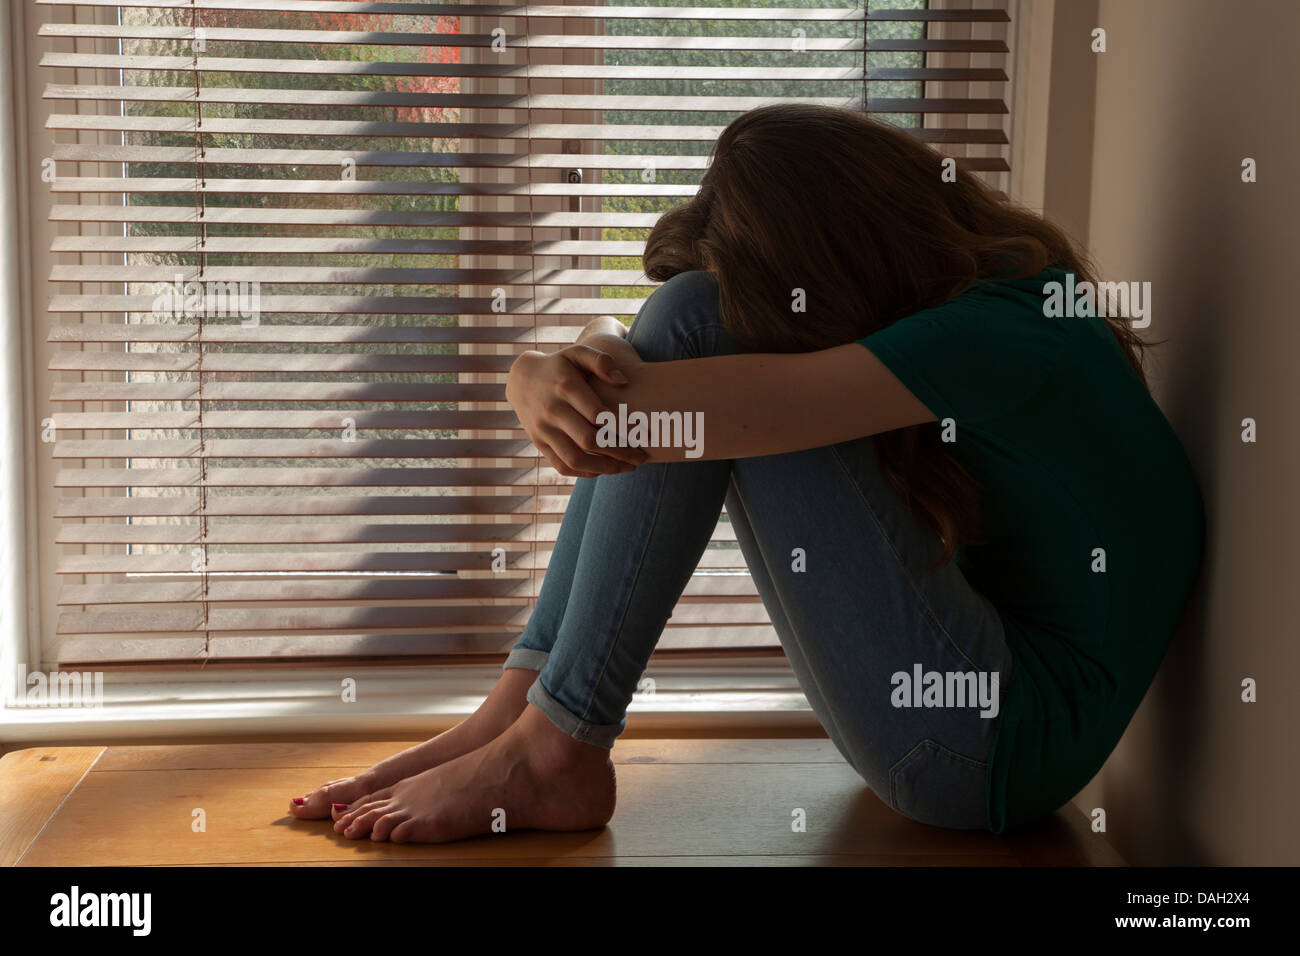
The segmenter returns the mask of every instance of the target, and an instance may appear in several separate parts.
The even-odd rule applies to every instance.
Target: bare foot
[[[353,839],[369,836],[374,841],[443,843],[485,833],[531,829],[564,831],[590,829],[604,826],[613,815],[616,795],[614,767],[607,749],[576,741],[553,725],[536,707],[528,706],[511,728],[481,748],[368,795],[347,810],[335,813],[335,831]]]
[[[511,668],[504,671],[491,692],[475,713],[444,733],[387,758],[360,774],[329,781],[305,796],[293,798],[290,804],[290,814],[300,819],[323,819],[331,816],[333,804],[347,805],[369,794],[426,770],[476,750],[508,729],[521,714],[526,704],[525,694],[537,676],[537,671],[520,668]]]

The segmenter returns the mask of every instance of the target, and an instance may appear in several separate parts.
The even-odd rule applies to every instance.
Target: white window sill
[[[117,674],[104,678],[101,705],[66,706],[14,706],[11,697],[0,710],[0,743],[182,737],[190,738],[235,734],[354,734],[403,736],[429,734],[432,728],[457,721],[476,709],[500,673],[497,666],[413,667],[400,668],[321,668],[289,676],[281,672]],[[629,709],[629,728],[664,728],[753,727],[816,730],[818,724],[788,667],[727,661],[723,666],[699,663],[654,665],[648,673],[655,681],[653,694],[638,694]],[[356,680],[356,702],[343,702],[343,679]]]

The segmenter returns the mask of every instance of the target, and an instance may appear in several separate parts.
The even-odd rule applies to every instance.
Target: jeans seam
[[[543,650],[542,648],[532,648],[527,642],[532,637],[537,637],[537,631],[541,629],[542,625],[536,624],[536,609],[540,599],[540,592],[537,600],[534,601],[534,605],[516,646],[523,646],[532,649]],[[558,612],[556,625],[549,635],[548,645],[543,651],[549,655],[558,636],[558,630],[566,612],[571,595],[566,589],[561,598],[562,604]],[[573,491],[577,492],[583,483],[589,481],[594,483],[595,479],[579,478],[575,482]],[[565,515],[569,512],[573,499],[572,494],[565,506]],[[590,495],[586,501],[588,512],[590,505]],[[585,514],[581,521],[585,527],[586,519]]]
[[[958,657],[974,670],[981,670],[960,647],[935,613],[931,603],[918,586],[912,574],[883,525],[870,500],[864,493],[845,462],[838,447],[831,446],[833,457],[847,477],[854,491],[862,502],[885,543],[895,558],[902,576],[907,580],[917,602],[934,626]]]
[[[603,680],[610,660],[622,634],[627,615],[631,608],[631,596],[634,592],[645,564],[645,555],[657,523],[663,498],[662,490],[668,476],[669,465],[664,464],[662,476],[656,499],[655,511],[651,519],[645,542],[636,563],[636,569],[627,591],[628,597],[599,671],[592,684],[592,689],[580,720],[589,721],[591,709],[594,704],[596,688]]]
[[[703,325],[697,325],[690,329],[684,337],[682,349],[677,354],[684,354],[688,357],[695,358],[702,357],[697,354],[699,350],[693,347],[696,338],[701,332],[719,330],[725,333],[726,329],[723,324],[714,322]]]
[[[593,683],[593,688],[580,720],[589,723],[591,709],[594,704],[595,689],[603,679],[622,632],[624,623],[631,607],[630,599],[624,609],[600,669]],[[628,593],[634,592],[645,564],[645,551],[649,545],[657,524],[663,497],[662,491],[669,475],[670,464],[664,463],[660,486],[656,495],[656,505],[655,512],[651,519],[644,546],[636,565],[636,569]],[[698,325],[692,328],[683,336],[681,346],[672,353],[678,356],[691,354],[695,339],[698,334],[707,330],[726,329],[720,323],[712,322],[705,325]]]
[[[925,737],[916,744],[900,761],[890,768],[891,773],[901,769],[914,758],[923,747],[929,747],[948,756],[959,762],[969,765],[970,769],[979,770],[987,768],[989,762],[970,757],[945,746],[944,744],[932,737]]]

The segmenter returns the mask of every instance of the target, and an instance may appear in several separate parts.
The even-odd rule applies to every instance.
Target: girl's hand
[[[648,458],[641,449],[616,447],[602,448],[596,444],[596,417],[603,411],[611,411],[591,388],[587,378],[593,376],[614,386],[625,385],[628,380],[609,354],[577,343],[549,355],[534,351],[523,352],[512,365],[506,387],[506,396],[530,439],[551,465],[561,474],[573,477],[586,477],[629,472]]]

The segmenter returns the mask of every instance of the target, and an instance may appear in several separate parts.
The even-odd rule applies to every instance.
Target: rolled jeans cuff
[[[513,668],[519,668],[540,671],[545,665],[549,657],[549,652],[530,648],[515,646],[509,653],[503,665],[502,670]]]
[[[546,691],[539,676],[530,687],[526,695],[526,700],[535,706],[557,727],[576,740],[611,750],[615,741],[624,728],[623,723],[602,725],[589,722],[581,719],[568,710]]]

